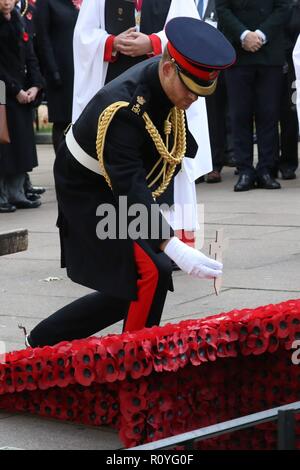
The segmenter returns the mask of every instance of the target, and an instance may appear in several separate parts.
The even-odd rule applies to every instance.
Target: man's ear
[[[164,61],[162,65],[162,69],[163,75],[167,78],[171,77],[174,73],[175,70],[173,62],[169,61]]]

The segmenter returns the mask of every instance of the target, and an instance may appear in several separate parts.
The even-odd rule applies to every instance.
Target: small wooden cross
[[[214,242],[210,243],[209,248],[209,253],[211,257],[217,261],[222,262],[223,260],[223,253],[227,247],[228,245],[228,240],[224,240],[224,229],[220,229],[216,231],[216,238]],[[222,285],[223,281],[222,277],[218,278],[214,278],[214,287],[216,295],[219,295]]]
[[[0,232],[0,256],[11,254],[27,250],[28,246],[28,230],[22,229],[6,232]]]

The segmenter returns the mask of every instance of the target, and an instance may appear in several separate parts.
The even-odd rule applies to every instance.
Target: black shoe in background
[[[241,174],[238,180],[238,181],[234,187],[234,191],[237,192],[249,191],[250,190],[255,188],[255,180],[254,176],[250,176],[250,175],[243,173],[245,174]]]
[[[0,213],[4,214],[5,213],[11,213],[15,212],[17,208],[13,205],[9,203],[4,203],[0,204]]]
[[[280,170],[281,174],[283,180],[291,180],[296,179],[296,174],[294,170],[289,168],[284,169]]]
[[[27,192],[26,197],[29,201],[36,201],[40,200],[41,196],[37,194],[34,194],[28,193]]]
[[[272,177],[270,174],[266,173],[267,174],[259,175],[257,177],[257,184],[258,188],[267,189],[280,189],[281,187],[280,183],[273,178]]]
[[[28,173],[26,173],[25,176],[24,186],[24,190],[25,194],[35,194],[40,195],[44,193],[45,193],[46,189],[42,187],[33,186],[31,182],[30,177]]]
[[[27,199],[24,199],[20,200],[14,201],[14,204],[17,209],[33,209],[37,208],[41,206],[41,201],[37,200],[35,201],[31,201]]]

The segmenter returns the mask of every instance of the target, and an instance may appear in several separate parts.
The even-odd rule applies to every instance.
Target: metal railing
[[[146,444],[131,448],[126,450],[152,450],[150,451],[166,449],[177,446],[183,446],[187,450],[192,450],[195,442],[217,437],[225,434],[242,430],[253,427],[260,424],[277,421],[278,438],[277,445],[277,450],[292,450],[296,447],[295,424],[295,413],[300,412],[300,400],[289,404],[249,415],[235,419],[202,428],[189,432],[166,438]]]

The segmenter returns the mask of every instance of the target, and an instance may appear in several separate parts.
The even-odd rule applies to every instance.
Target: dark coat
[[[20,12],[23,19],[25,23],[25,27],[27,32],[30,36],[33,39],[35,35],[35,19],[36,3],[31,0],[27,1],[25,0],[21,0],[20,5]]]
[[[119,196],[128,196],[128,207],[139,202],[146,207],[149,215],[151,209],[156,211],[159,222],[160,236],[156,239],[151,238],[151,222],[149,217],[147,241],[151,250],[158,252],[162,239],[162,227],[166,227],[166,222],[159,212],[157,203],[153,200],[151,192],[147,187],[146,176],[157,160],[158,154],[142,120],[142,112],[147,111],[159,131],[163,136],[164,122],[173,106],[164,93],[159,81],[158,72],[159,58],[153,58],[135,66],[101,89],[89,103],[73,127],[74,136],[79,145],[92,157],[97,159],[95,146],[99,114],[112,103],[119,101],[130,102],[128,108],[119,111],[110,125],[105,142],[104,155],[105,167],[112,181],[113,192],[108,186],[103,177],[85,168],[76,161],[65,146],[60,147],[54,169],[59,210],[58,225],[60,229],[62,248],[62,264],[66,266],[69,277],[75,282],[112,296],[130,300],[136,298],[136,287],[137,275],[133,252],[133,242],[125,234],[125,238],[98,240],[96,233],[96,227],[101,218],[95,214],[100,204],[109,204],[116,209],[118,221]],[[188,131],[188,148],[187,155],[195,155],[198,147]],[[139,115],[135,114],[132,109],[141,95],[147,101]]]
[[[35,23],[39,53],[47,83],[47,96],[50,122],[61,123],[67,123],[71,122],[74,74],[73,53],[73,34],[78,15],[78,11],[73,4],[71,0],[38,0],[35,15]]]
[[[0,16],[0,79],[4,81],[6,86],[6,105],[9,131],[11,142],[9,145],[0,145],[0,173],[3,175],[11,175],[32,170],[37,164],[37,159],[33,129],[33,121],[32,104],[27,105],[19,104],[16,97],[22,89],[26,90],[31,87],[36,86],[40,88],[43,86],[43,80],[39,68],[30,37],[24,30],[24,24],[18,11],[14,10],[10,21],[7,21],[1,13]]]
[[[216,5],[219,22],[219,28],[235,47],[237,54],[237,60],[236,65],[256,65],[279,66],[284,64],[285,59],[284,26],[289,14],[288,9],[288,4],[289,0],[216,0]],[[246,51],[242,48],[240,38],[242,33],[247,29],[254,31],[257,29],[261,30],[266,36],[268,41],[258,52],[254,53]]]
[[[207,6],[202,19],[204,20],[209,19],[214,20],[212,21],[217,21],[216,3],[215,0],[209,0],[207,4]]]
[[[289,0],[289,15],[288,20],[285,27],[285,33],[286,41],[285,45],[287,52],[289,56],[291,55],[299,34],[300,34],[300,0]]]
[[[117,35],[130,28],[135,26],[135,3],[127,0],[107,0],[105,8],[105,27],[107,32],[113,35]],[[164,27],[170,6],[172,0],[143,0],[141,15],[140,31],[143,33],[148,35],[162,31]],[[117,61],[109,64],[106,79],[106,83],[107,83],[115,78],[132,66],[148,58],[147,56],[131,57],[125,55],[119,54]],[[120,7],[122,7],[122,16],[118,14]]]

